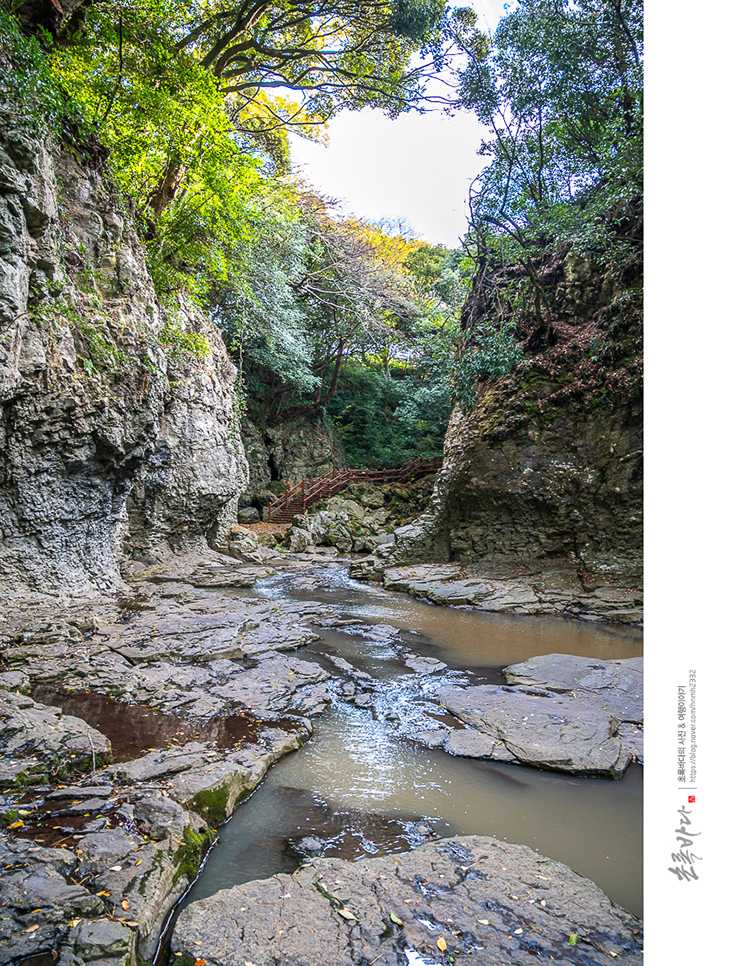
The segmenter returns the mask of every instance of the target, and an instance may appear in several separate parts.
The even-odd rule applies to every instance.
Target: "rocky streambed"
[[[163,957],[158,947],[167,918],[195,878],[211,843],[220,836],[171,936],[175,962],[241,963],[438,962],[468,952],[474,962],[503,962],[542,949],[574,962],[634,962],[640,926],[587,880],[554,863],[557,858],[596,881],[594,844],[611,870],[599,885],[636,913],[640,819],[640,641],[635,632],[532,617],[512,618],[430,606],[349,580],[343,563],[291,556],[256,565],[213,554],[129,567],[125,594],[85,603],[37,598],[7,606],[0,628],[4,664],[0,679],[0,740],[3,749],[1,963],[137,963]],[[405,890],[379,906],[393,875]],[[510,893],[528,895],[518,917]],[[269,923],[264,913],[271,902],[283,911]],[[260,788],[273,763],[305,745],[301,752],[280,762]],[[201,914],[211,926],[205,936],[194,922]],[[290,897],[312,895],[297,908]],[[450,638],[435,626],[451,622]],[[567,834],[550,833],[557,820]],[[334,892],[319,886],[332,877]],[[532,887],[550,882],[544,895]]]

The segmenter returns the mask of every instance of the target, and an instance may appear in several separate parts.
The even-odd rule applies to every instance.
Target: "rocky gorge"
[[[584,409],[578,394],[559,396],[563,372],[518,374],[529,387],[520,419],[511,421],[508,384],[483,393],[473,413],[453,416],[442,474],[422,485],[342,494],[273,537],[238,522],[238,512],[273,481],[320,474],[343,460],[329,433],[298,424],[264,432],[241,420],[234,367],[215,323],[188,298],[159,299],[129,209],[88,157],[17,126],[13,105],[5,103],[0,124],[0,649],[0,850],[3,868],[0,964],[137,966],[170,958],[185,963],[445,963],[466,954],[476,963],[530,962],[538,955],[574,963],[638,963],[642,924],[583,876],[527,847],[484,835],[440,836],[420,818],[394,852],[347,863],[313,847],[299,856],[303,868],[246,883],[188,905],[169,935],[169,917],[195,878],[221,827],[258,788],[273,764],[306,745],[337,701],[385,723],[401,742],[483,766],[618,783],[642,761],[641,660],[631,639],[627,657],[551,652],[485,662],[488,674],[452,667],[406,628],[350,616],[316,598],[328,568],[347,565],[356,579],[479,618],[550,619],[629,629],[641,621],[637,410]],[[399,664],[411,683],[401,702],[368,671],[341,654],[307,656],[325,631],[365,638]],[[580,265],[563,261],[564,298],[600,313],[612,301],[608,282],[598,290]],[[255,596],[257,583],[287,574],[298,595]],[[545,420],[539,412],[543,398],[556,405]],[[573,314],[575,339],[588,339]]]

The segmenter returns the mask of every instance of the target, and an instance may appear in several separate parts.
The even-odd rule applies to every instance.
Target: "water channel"
[[[298,657],[319,662],[334,675],[329,687],[334,699],[326,713],[313,719],[316,731],[307,746],[277,763],[260,787],[219,831],[219,840],[184,905],[238,883],[293,870],[314,854],[352,858],[405,850],[432,838],[458,834],[483,834],[526,845],[564,863],[596,882],[612,899],[636,915],[642,914],[642,768],[633,764],[621,781],[579,778],[518,766],[456,757],[424,745],[415,736],[453,722],[434,698],[435,690],[447,684],[505,683],[499,669],[539,654],[560,652],[607,659],[640,655],[642,643],[641,631],[553,618],[498,615],[435,606],[351,580],[340,562],[303,571],[285,573],[260,581],[255,594],[275,599],[316,600],[330,604],[339,614],[339,627],[317,630],[321,640],[298,652]],[[448,666],[431,673],[419,673],[418,658],[437,659]]]

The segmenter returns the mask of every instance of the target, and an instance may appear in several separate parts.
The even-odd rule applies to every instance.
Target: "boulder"
[[[305,552],[312,546],[314,542],[311,535],[307,530],[297,527],[291,527],[287,534],[287,541],[290,551],[294,553],[300,553]]]
[[[243,508],[239,508],[237,514],[237,519],[239,524],[244,525],[260,522],[261,519],[259,511],[255,506],[248,506]]]
[[[360,502],[366,507],[372,509],[378,509],[385,506],[386,500],[385,493],[380,489],[371,489],[373,490],[364,489],[360,496]]]
[[[254,532],[241,525],[237,525],[230,529],[226,537],[229,554],[239,559],[241,559],[255,553],[258,549],[258,535]]]
[[[326,502],[327,510],[333,513],[340,512],[345,513],[348,517],[361,520],[366,516],[366,510],[362,505],[354,500],[344,499],[337,497],[332,497]]]
[[[567,654],[547,654],[505,668],[503,674],[509,684],[530,687],[544,688],[558,694],[572,694],[585,697],[595,697],[602,708],[615,715],[623,722],[643,723],[643,657],[612,660],[600,660]]]

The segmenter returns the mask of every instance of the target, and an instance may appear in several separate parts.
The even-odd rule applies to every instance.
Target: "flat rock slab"
[[[458,564],[419,564],[388,566],[387,558],[382,555],[384,548],[376,548],[374,555],[355,562],[349,571],[354,578],[369,581],[382,581],[386,589],[405,592],[441,605],[470,607],[478,610],[522,614],[558,614],[590,621],[606,621],[627,624],[642,622],[642,596],[639,588],[605,586],[600,582],[590,590],[582,585],[572,564],[553,571],[542,570],[538,565],[530,571],[486,575]]]
[[[632,759],[632,749],[617,736],[620,720],[597,704],[594,699],[533,693],[514,688],[484,685],[471,688],[445,688],[437,692],[437,696],[448,710],[498,746],[500,760],[505,760],[505,752],[523,764],[569,773],[621,777]],[[476,757],[484,757],[484,743],[479,743],[481,753]]]
[[[464,956],[475,966],[526,966],[552,961],[599,966],[637,966],[642,962],[640,922],[612,903],[596,885],[564,866],[523,846],[510,845],[492,838],[468,836],[423,845],[407,853],[360,860],[317,859],[292,875],[280,875],[238,886],[191,904],[181,914],[172,937],[172,954],[181,953],[183,962],[205,961],[210,966],[332,966],[347,963],[378,963],[382,966],[401,966],[405,963],[440,964]]]
[[[388,568],[383,571],[383,582],[386,589],[405,591],[412,596],[424,598],[436,604],[455,606],[469,606],[488,611],[505,611],[528,614],[540,613],[545,610],[534,589],[525,581],[515,580],[508,581],[482,578],[475,575],[465,576],[462,568],[457,565],[425,565]]]
[[[503,674],[510,685],[534,686],[558,693],[570,693],[584,697],[594,696],[599,699],[601,707],[618,717],[622,722],[643,723],[643,658],[639,657],[613,660],[601,660],[565,654],[547,654],[504,668]]]
[[[103,900],[82,887],[68,882],[68,877],[76,863],[76,855],[69,849],[47,849],[25,840],[17,840],[0,832],[0,864],[4,871],[0,881],[0,901],[3,911],[0,921],[0,965],[22,963],[26,958],[46,953],[50,956],[52,950],[56,949],[59,936],[67,930],[71,917],[104,916]]]
[[[319,683],[329,678],[329,674],[317,664],[300,660],[290,656],[277,656],[261,661],[256,668],[241,672],[224,685],[211,688],[211,693],[234,705],[239,705],[258,713],[270,713],[284,710],[291,706],[294,696],[302,687]]]
[[[404,659],[404,663],[410,668],[418,673],[427,674],[433,673],[447,669],[447,665],[443,662],[431,657],[419,655],[415,654],[408,654]]]

